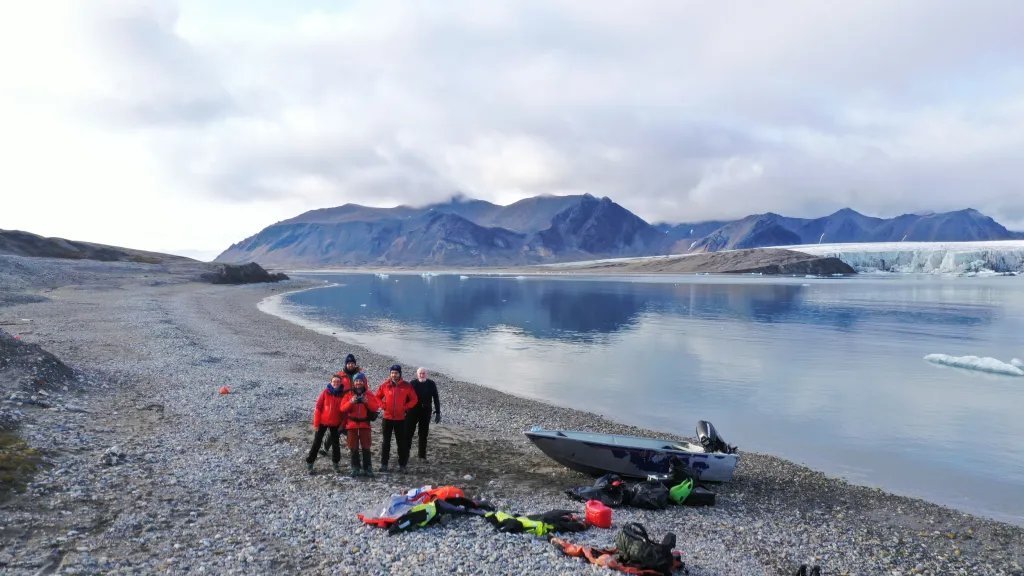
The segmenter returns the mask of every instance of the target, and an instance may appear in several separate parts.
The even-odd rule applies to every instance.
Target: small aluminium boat
[[[625,478],[646,478],[650,475],[661,475],[671,473],[670,462],[676,457],[686,466],[699,472],[701,481],[716,482],[727,482],[731,479],[738,460],[735,448],[727,445],[718,437],[710,423],[702,421],[698,425],[698,435],[703,445],[677,441],[642,437],[535,428],[525,432],[527,437],[550,458],[572,470],[595,476],[613,473]]]

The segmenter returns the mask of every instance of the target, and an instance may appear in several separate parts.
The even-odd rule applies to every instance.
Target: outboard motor
[[[708,421],[700,420],[697,424],[696,429],[697,437],[705,452],[710,453],[717,452],[729,454],[735,453],[736,447],[730,446],[720,437],[712,424]]]

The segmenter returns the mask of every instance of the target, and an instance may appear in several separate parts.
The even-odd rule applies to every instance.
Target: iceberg
[[[780,247],[816,256],[837,258],[860,272],[926,273],[930,274],[991,275],[1015,273],[1024,273],[1024,241],[1019,240],[1003,241],[965,242],[905,242],[826,244],[790,246]]]
[[[375,276],[382,279],[386,279],[390,276],[388,274],[384,273],[376,273]]]
[[[459,279],[462,280],[468,280],[469,278],[469,276],[464,275],[460,275]]]
[[[1024,363],[1017,359],[1013,359],[1009,365],[997,359],[989,357],[967,356],[956,357],[943,354],[930,354],[925,356],[923,360],[938,364],[960,368],[1010,376],[1024,376]]]

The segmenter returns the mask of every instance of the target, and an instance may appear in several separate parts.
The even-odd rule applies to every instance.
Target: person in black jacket
[[[440,423],[440,403],[437,388],[435,382],[428,378],[428,371],[421,366],[416,373],[416,378],[410,382],[416,393],[418,401],[417,405],[407,413],[406,420],[407,446],[411,446],[417,427],[419,432],[418,457],[421,461],[426,461],[426,447],[433,402],[434,423]]]

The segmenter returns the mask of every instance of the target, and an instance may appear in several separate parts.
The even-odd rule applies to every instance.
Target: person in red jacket
[[[406,412],[417,405],[417,396],[412,386],[402,379],[402,370],[400,365],[396,364],[391,367],[390,377],[381,384],[375,395],[383,411],[383,433],[381,471],[388,472],[388,464],[389,460],[392,434],[394,434],[398,450],[399,464],[400,473],[405,473],[409,457],[410,448],[405,429],[405,422]]]
[[[340,370],[339,373],[332,376],[332,382],[336,379],[340,378],[341,382],[342,398],[348,392],[351,386],[351,377]],[[330,436],[327,434],[319,450],[322,455],[326,456],[330,454],[331,446]],[[339,426],[339,434],[343,437],[346,433],[347,415],[343,412]]]
[[[308,473],[313,474],[313,465],[317,457],[317,453],[323,441],[325,433],[329,432],[330,444],[333,451],[332,458],[334,470],[340,472],[339,464],[341,455],[340,451],[339,430],[343,420],[341,406],[344,394],[344,387],[341,377],[334,375],[331,381],[321,393],[317,401],[313,418],[313,425],[315,432],[314,441],[306,460]]]
[[[356,477],[362,475],[373,477],[370,448],[371,444],[371,415],[376,413],[379,409],[379,402],[373,394],[368,393],[366,376],[360,372],[354,376],[351,388],[342,401],[341,410],[347,417],[347,445],[350,451],[352,467],[352,476]],[[360,466],[360,448],[362,456],[362,466]]]

